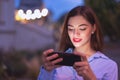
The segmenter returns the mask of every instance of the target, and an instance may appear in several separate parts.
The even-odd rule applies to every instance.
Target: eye
[[[83,30],[82,31],[86,30],[86,27],[80,27],[79,30]]]
[[[83,31],[87,29],[85,28],[81,28],[82,29],[79,29]]]
[[[73,31],[75,29],[69,28],[68,27],[68,31]]]
[[[74,29],[72,26],[68,25],[68,31],[73,31]]]

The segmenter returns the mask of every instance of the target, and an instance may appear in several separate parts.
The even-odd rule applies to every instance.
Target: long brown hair
[[[91,45],[92,49],[96,50],[97,51],[102,51],[103,41],[102,33],[100,27],[100,25],[96,16],[94,12],[90,7],[86,6],[78,6],[74,8],[67,14],[67,15],[64,22],[63,27],[63,31],[61,37],[60,46],[59,44],[59,49],[60,51],[64,51],[68,49],[69,48],[73,48],[74,50],[74,47],[68,35],[68,29],[67,24],[68,26],[68,21],[70,18],[71,17],[78,15],[83,16],[93,27],[95,23],[96,30],[92,36],[91,37]]]

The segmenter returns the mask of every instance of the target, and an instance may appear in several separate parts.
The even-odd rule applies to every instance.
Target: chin
[[[81,44],[74,44],[74,45],[76,48],[81,46],[79,45]]]

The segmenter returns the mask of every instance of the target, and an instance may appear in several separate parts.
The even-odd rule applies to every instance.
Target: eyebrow
[[[86,24],[81,24],[77,27],[84,26],[89,26]],[[69,24],[66,26],[74,27],[74,26]]]
[[[81,26],[89,26],[86,24],[80,24],[82,25],[78,25]]]

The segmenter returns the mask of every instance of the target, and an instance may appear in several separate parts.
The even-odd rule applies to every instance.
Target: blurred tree
[[[118,2],[115,0],[85,0],[86,4],[86,5],[91,6],[96,13],[100,21],[104,35],[110,37],[108,38],[112,41],[115,41],[120,40],[120,21],[119,23],[120,19],[120,2]]]

